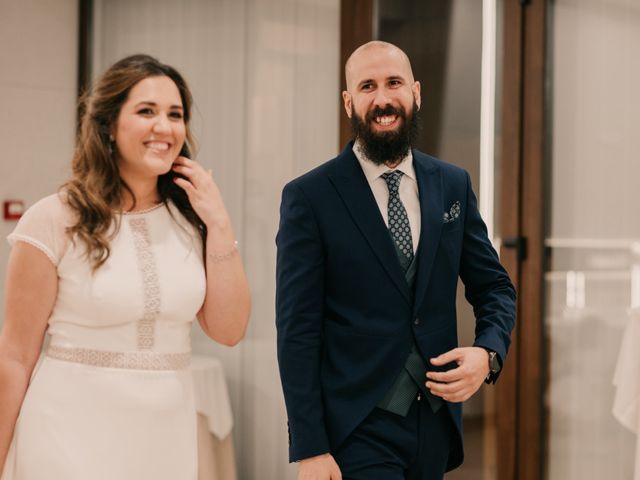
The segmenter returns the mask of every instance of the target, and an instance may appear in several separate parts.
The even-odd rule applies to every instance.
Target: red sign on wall
[[[24,212],[24,202],[19,200],[5,200],[3,209],[4,213],[4,220],[10,220],[14,221],[20,219]]]

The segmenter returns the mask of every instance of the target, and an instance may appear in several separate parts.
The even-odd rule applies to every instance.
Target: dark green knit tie
[[[404,416],[405,417],[419,390],[423,392],[434,413],[443,405],[442,398],[436,397],[427,390],[425,385],[426,379],[426,366],[414,344],[403,368],[396,380],[378,406],[388,411]],[[415,277],[415,271],[413,245],[410,226],[406,210],[399,197],[399,187],[403,172],[397,171],[386,172],[382,176],[387,184],[389,192],[388,213],[388,227],[395,244],[398,257],[408,283],[412,288]]]
[[[382,174],[382,178],[386,181],[389,193],[388,208],[388,228],[395,243],[399,254],[399,259],[403,269],[406,272],[414,257],[413,246],[410,224],[408,218],[407,212],[399,196],[399,188],[403,172],[396,170]]]

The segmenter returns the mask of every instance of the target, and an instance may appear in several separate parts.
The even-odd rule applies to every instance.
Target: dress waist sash
[[[181,370],[189,367],[191,362],[191,352],[175,353],[161,353],[144,351],[132,352],[115,352],[81,348],[50,345],[47,350],[46,355],[54,359],[98,367],[143,370]]]

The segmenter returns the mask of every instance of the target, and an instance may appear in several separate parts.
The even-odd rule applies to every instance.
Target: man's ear
[[[352,114],[352,100],[351,96],[349,92],[345,90],[345,91],[342,92],[343,101],[345,110],[348,117],[351,118]]]
[[[412,86],[412,90],[417,107],[418,105],[418,110],[420,110],[421,106],[421,86],[419,81],[415,81],[413,85]]]

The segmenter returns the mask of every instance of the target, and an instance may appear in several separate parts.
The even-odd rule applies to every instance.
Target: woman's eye
[[[143,108],[139,110],[138,109],[138,114],[145,115],[149,115],[153,114],[153,110],[150,108]]]
[[[181,112],[175,111],[170,113],[170,117],[176,119],[181,119],[183,118],[183,114]]]

